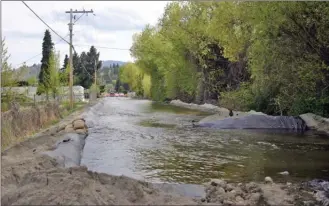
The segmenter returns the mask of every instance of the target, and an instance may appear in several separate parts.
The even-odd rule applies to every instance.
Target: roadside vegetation
[[[131,88],[139,94],[157,101],[162,101],[166,99],[179,99],[186,102],[203,103],[214,103],[227,108],[245,111],[251,109],[273,115],[296,115],[309,112],[329,117],[329,113],[326,109],[329,104],[329,30],[328,26],[329,2],[200,2],[172,2],[167,5],[163,15],[155,26],[146,26],[143,31],[134,36],[131,52],[136,61],[122,67],[120,74],[121,81],[128,83]]]
[[[5,43],[5,39],[2,40],[2,51],[1,56],[2,60],[1,83],[1,125],[2,151],[12,145],[22,141],[26,138],[47,127],[58,122],[62,118],[83,107],[87,103],[81,102],[75,102],[73,109],[70,109],[68,100],[64,100],[60,97],[66,96],[60,88],[68,85],[69,67],[67,63],[64,70],[60,68],[60,62],[59,53],[54,49],[50,33],[47,29],[43,40],[42,49],[41,70],[38,78],[29,78],[27,82],[21,80],[28,68],[25,64],[19,68],[14,69],[7,61],[10,57]],[[45,95],[46,99],[43,101],[37,101],[26,94],[15,90],[21,86],[37,86],[37,95]]]

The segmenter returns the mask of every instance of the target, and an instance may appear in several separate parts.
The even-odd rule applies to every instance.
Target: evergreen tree
[[[49,66],[50,58],[51,53],[53,50],[54,45],[51,39],[51,35],[49,31],[50,30],[46,30],[44,36],[42,46],[42,52],[41,67],[39,75],[39,85],[37,93],[39,95],[43,93],[46,93],[48,96],[48,92],[49,86],[46,78],[50,76]]]
[[[69,64],[69,60],[68,55],[65,55],[63,66],[61,69],[62,72],[66,70],[64,69],[66,69],[68,64]]]
[[[120,79],[118,78],[115,85],[115,91],[118,92],[119,92],[119,91],[121,84]]]

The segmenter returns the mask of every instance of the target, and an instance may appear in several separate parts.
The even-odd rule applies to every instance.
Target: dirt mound
[[[4,205],[59,205],[92,205],[143,204],[197,204],[193,200],[173,194],[167,194],[156,189],[149,183],[139,181],[126,177],[111,176],[106,174],[98,173],[87,171],[87,167],[62,168],[58,168],[55,160],[45,155],[38,155],[37,157],[26,160],[14,165],[3,168],[2,173],[2,194],[1,203]]]

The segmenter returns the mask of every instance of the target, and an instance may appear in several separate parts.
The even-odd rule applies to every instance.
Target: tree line
[[[42,46],[42,55],[40,72],[36,81],[31,79],[26,82],[22,81],[21,78],[28,69],[28,68],[25,64],[21,67],[15,70],[8,64],[9,55],[5,46],[5,41],[3,38],[2,43],[3,48],[2,55],[3,64],[2,73],[2,81],[1,86],[10,88],[16,86],[33,85],[37,85],[37,95],[41,95],[44,94],[48,99],[50,95],[55,97],[60,93],[59,88],[61,86],[68,86],[69,82],[69,73],[70,71],[68,55],[65,55],[64,61],[62,67],[60,64],[60,54],[56,51],[52,40],[50,30],[45,30]],[[90,89],[94,81],[94,73],[99,71],[102,66],[102,62],[98,59],[100,54],[94,46],[91,46],[88,52],[83,51],[80,55],[75,52],[73,56],[73,65],[74,85],[78,85],[82,86],[86,89]]]
[[[162,101],[167,98],[199,103],[212,102],[224,107],[245,111],[251,109],[273,115],[296,115],[308,112],[329,116],[328,112],[324,115],[324,107],[329,104],[329,30],[328,26],[329,2],[173,2],[167,4],[163,15],[155,26],[147,25],[142,32],[134,35],[130,54],[136,59],[135,63],[125,64],[120,71],[120,78],[127,83],[140,95],[158,101]]]

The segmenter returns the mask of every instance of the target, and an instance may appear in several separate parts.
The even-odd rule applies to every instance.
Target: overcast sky
[[[155,24],[163,13],[165,5],[169,2],[163,1],[98,1],[43,1],[26,1],[27,4],[49,25],[59,34],[68,40],[68,31],[69,15],[64,12],[70,9],[87,10],[93,9],[96,16],[90,15],[84,16],[74,25],[73,34],[73,42],[78,53],[86,51],[93,45],[103,47],[129,49],[132,44],[132,34],[142,31],[146,24]],[[26,60],[27,65],[31,65],[34,63],[40,63],[41,55],[31,59],[30,58],[39,54],[42,52],[42,41],[44,33],[47,28],[21,1],[3,1],[1,14],[2,16],[2,36],[6,38],[6,44],[11,55],[9,62],[15,67]],[[110,60],[131,61],[132,59],[128,50],[114,50],[102,48],[97,48],[100,53],[100,60]],[[69,54],[69,46],[51,31],[52,36],[52,40],[55,44],[55,49],[60,51],[61,59],[61,65],[65,54]],[[82,14],[75,14],[78,17]]]

